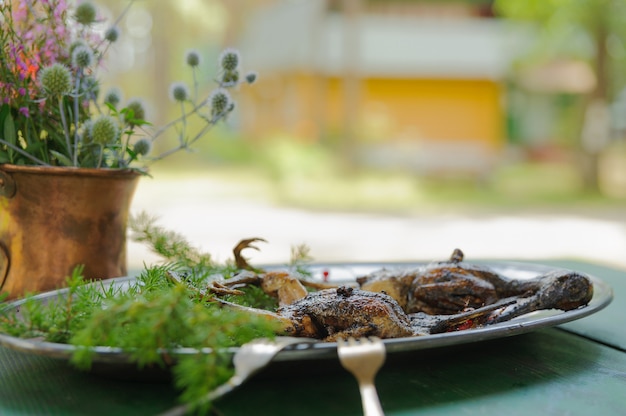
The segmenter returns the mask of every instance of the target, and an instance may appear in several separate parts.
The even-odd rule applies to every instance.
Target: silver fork
[[[382,341],[376,337],[356,339],[349,337],[347,342],[342,339],[338,339],[338,354],[341,365],[355,377],[358,383],[361,396],[363,410],[365,416],[380,416],[384,415],[379,399],[374,382],[375,377],[378,371],[384,363],[386,356],[386,350]]]
[[[235,374],[225,383],[208,393],[198,404],[208,403],[230,392],[242,384],[251,376],[270,363],[277,354],[286,347],[290,345],[317,342],[320,340],[297,337],[277,337],[273,340],[262,338],[253,340],[239,347],[233,358],[233,362],[235,369]],[[160,416],[178,416],[187,414],[191,409],[191,405],[186,404],[175,407],[165,412],[160,414]]]

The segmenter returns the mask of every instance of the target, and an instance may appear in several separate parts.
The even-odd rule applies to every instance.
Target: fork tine
[[[375,337],[355,339],[351,337],[346,341],[342,339],[338,339],[337,344],[337,351],[341,365],[355,377],[359,385],[364,413],[367,416],[379,416],[384,415],[376,390],[374,383],[374,379],[378,371],[385,361],[386,353],[384,344],[379,338]]]

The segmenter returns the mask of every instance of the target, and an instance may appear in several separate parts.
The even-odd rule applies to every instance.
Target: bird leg
[[[241,253],[245,249],[250,248],[254,249],[258,251],[260,249],[252,244],[258,242],[266,242],[266,240],[259,238],[251,238],[242,240],[234,247],[233,252],[235,260],[236,265],[239,270],[249,270],[255,272],[259,272],[263,270],[258,270],[251,266]]]

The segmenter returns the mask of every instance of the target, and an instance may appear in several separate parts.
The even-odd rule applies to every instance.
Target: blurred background
[[[525,259],[572,258],[626,266],[626,0],[177,0],[138,0],[120,23],[122,38],[111,48],[104,84],[122,87],[127,98],[142,97],[147,105],[149,121],[159,126],[176,117],[179,109],[167,96],[172,81],[193,82],[183,56],[193,48],[203,57],[201,85],[206,95],[214,88],[219,52],[227,46],[240,50],[244,70],[257,70],[258,82],[235,90],[236,113],[202,140],[193,151],[153,165],[150,177],[141,180],[131,211],[136,214],[143,211],[158,218],[159,225],[178,232],[219,261],[230,259],[232,247],[241,239],[255,236],[268,240],[248,255],[256,263],[287,263],[293,246],[306,243],[315,261],[369,261],[442,260],[456,247],[463,249],[467,259]],[[130,268],[157,260],[142,244],[129,244]],[[126,0],[101,1],[105,15],[113,19],[126,7]]]

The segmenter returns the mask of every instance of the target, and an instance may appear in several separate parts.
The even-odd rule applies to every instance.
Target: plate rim
[[[606,282],[594,275],[582,273],[591,279],[594,289],[594,294],[588,305],[569,311],[537,311],[502,323],[459,331],[438,334],[388,339],[383,340],[388,353],[396,353],[429,349],[464,344],[492,339],[508,337],[562,324],[583,318],[604,309],[613,299],[613,290]],[[16,337],[0,332],[0,346],[17,351],[69,361],[78,347],[73,345]],[[304,342],[286,348],[275,357],[274,361],[293,361],[319,359],[336,357],[337,344],[333,342],[324,342],[310,343]],[[422,267],[433,262],[325,262],[306,265],[314,269],[367,267],[373,270],[394,267]],[[499,261],[478,261],[472,262],[496,269],[511,269],[524,272],[541,273],[556,270],[575,271],[569,268],[527,262]],[[91,348],[93,352],[93,364],[134,364],[130,354],[119,347],[96,346]],[[124,276],[92,282],[94,284],[107,286],[136,281],[137,276]],[[34,295],[30,300],[44,300],[62,295],[68,292],[68,287]],[[209,349],[183,348],[168,351],[172,356],[189,354],[206,353]],[[20,299],[0,304],[2,310],[17,308],[28,300]],[[269,265],[266,269],[286,268],[283,266]],[[234,354],[238,347],[227,348],[228,353]]]

